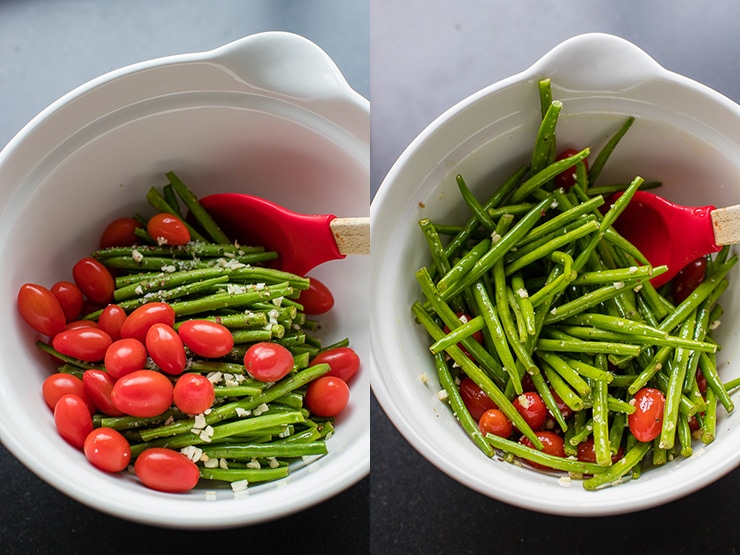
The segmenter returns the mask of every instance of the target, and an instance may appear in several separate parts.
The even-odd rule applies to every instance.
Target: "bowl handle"
[[[625,39],[605,33],[589,33],[576,36],[563,42],[554,48],[533,65],[529,70],[537,77],[551,76],[558,87],[568,90],[619,91],[627,89],[655,77],[666,70],[640,48]]]

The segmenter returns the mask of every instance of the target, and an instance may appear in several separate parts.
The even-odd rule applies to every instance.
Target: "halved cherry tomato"
[[[139,478],[146,486],[156,490],[172,493],[179,493],[191,490],[198,482],[200,475],[197,465],[180,453],[171,449],[161,448],[150,448],[145,450],[138,456],[134,465],[134,471]]]
[[[171,375],[178,375],[184,371],[187,360],[184,345],[179,335],[173,328],[168,325],[160,323],[156,323],[150,327],[147,333],[145,343],[147,352],[157,366],[164,372]]]
[[[706,269],[707,259],[703,256],[693,261],[680,270],[676,276],[671,281],[672,296],[676,303],[680,303],[693,292],[696,287],[703,282],[706,274]]]
[[[74,329],[65,330],[54,336],[52,340],[52,346],[60,353],[83,361],[92,362],[102,361],[108,348],[112,343],[110,336],[102,330],[92,327],[82,327]]]
[[[190,232],[182,220],[173,214],[164,213],[160,213],[151,217],[147,224],[147,230],[150,236],[156,241],[161,244],[174,245],[174,246],[187,244],[191,239]]]
[[[89,461],[96,467],[104,471],[111,472],[118,472],[126,468],[131,460],[131,450],[128,442],[121,433],[114,429],[105,427],[102,427],[92,430],[85,439],[83,446],[84,453]]]
[[[481,417],[479,421],[479,428],[482,433],[486,434],[490,433],[507,439],[513,433],[513,426],[510,420],[498,409],[488,409]]]
[[[498,408],[491,398],[471,379],[466,376],[461,380],[459,388],[462,399],[464,403],[471,415],[475,420],[479,420],[487,410]]]
[[[342,379],[347,383],[357,372],[361,363],[360,358],[354,350],[348,347],[338,347],[336,348],[327,350],[322,352],[311,361],[311,365],[323,363],[329,364],[331,369],[325,376],[334,376]]]
[[[540,430],[535,432],[536,437],[541,441],[543,445],[542,452],[551,455],[565,458],[564,445],[564,441],[562,437],[555,433],[550,431],[544,431]],[[550,467],[531,461],[527,461],[527,464],[540,469],[550,469]],[[525,437],[521,437],[520,443],[529,447],[533,447],[532,441]]]
[[[113,247],[124,247],[136,245],[139,242],[134,230],[144,227],[136,219],[129,217],[123,217],[113,220],[105,229],[101,237],[100,244],[101,249]]]
[[[640,442],[649,442],[656,438],[661,432],[665,402],[665,398],[662,392],[656,389],[648,387],[644,387],[635,394],[634,398],[631,402],[636,409],[634,413],[628,415],[628,425],[633,436]]]
[[[147,333],[150,327],[156,323],[162,323],[171,327],[174,326],[175,316],[174,310],[169,304],[162,302],[149,302],[137,308],[130,313],[124,322],[120,329],[120,338],[126,338],[131,337],[145,343]]]
[[[61,397],[57,402],[54,409],[54,419],[57,430],[62,437],[69,443],[74,446],[81,449],[87,436],[93,429],[92,416],[88,407],[84,400],[76,394],[68,394]]]
[[[207,358],[217,358],[225,356],[232,350],[234,343],[233,337],[229,329],[219,323],[206,320],[187,320],[180,325],[178,329],[178,333],[184,344],[195,354]]]
[[[50,337],[64,330],[66,323],[66,319],[62,308],[57,298],[52,294],[50,290],[40,285],[29,283],[21,285],[17,298],[18,308],[21,316],[26,323],[37,332]]]
[[[113,379],[117,379],[134,371],[144,369],[147,361],[147,351],[145,347],[139,340],[132,338],[127,338],[114,341],[106,351],[104,358],[104,364],[107,371]]]
[[[68,281],[59,281],[52,285],[50,289],[51,293],[57,298],[64,313],[67,322],[73,321],[79,317],[81,313],[84,301],[83,293],[76,284]]]
[[[247,350],[244,356],[244,365],[248,373],[254,378],[263,382],[275,382],[281,379],[285,376],[292,370],[294,363],[294,359],[292,353],[286,348],[280,344],[268,342],[261,342],[253,345]]]
[[[311,277],[309,289],[301,291],[297,302],[302,305],[306,314],[315,315],[326,313],[333,307],[334,303],[333,295],[327,286],[316,278]]]
[[[213,405],[215,398],[215,390],[213,384],[208,378],[201,374],[188,373],[180,376],[174,386],[173,397],[175,405],[183,412],[187,414],[201,414]]]
[[[570,168],[559,174],[554,178],[556,187],[561,188],[561,187],[567,190],[575,184],[576,180],[575,176],[576,166]],[[567,149],[560,153],[556,158],[558,161],[574,155],[578,153],[578,150],[572,149]],[[588,163],[586,159],[583,161],[588,171]]]
[[[112,402],[111,395],[114,384],[116,380],[109,373],[99,369],[87,369],[83,374],[82,380],[87,397],[92,401],[97,410],[109,416],[120,416],[124,413],[117,409]]]
[[[108,304],[113,298],[113,292],[115,288],[114,280],[109,270],[99,261],[89,257],[79,260],[73,267],[72,272],[73,278],[75,283],[86,297],[92,302],[104,305]]]
[[[121,338],[120,331],[123,324],[127,317],[125,310],[119,306],[114,304],[108,304],[102,311],[98,319],[98,326],[109,334],[112,340],[115,341]]]
[[[162,373],[151,370],[139,370],[134,372],[127,374],[116,381],[111,392],[111,399],[117,410],[129,415],[144,418],[157,416],[163,413],[173,404],[173,386],[169,379]]]
[[[578,444],[577,455],[578,460],[584,462],[596,463],[596,456],[594,448],[594,442],[593,437],[589,437],[589,438]],[[616,454],[610,456],[613,464],[623,457],[623,448],[620,446]]]
[[[344,410],[348,403],[350,394],[349,388],[344,380],[336,377],[324,375],[310,383],[306,391],[305,400],[306,407],[315,415],[325,417],[332,417],[336,416]]]
[[[542,399],[538,393],[534,392],[525,392],[515,398],[512,403],[525,420],[534,431],[540,430],[544,425],[547,415],[547,409]]]
[[[60,398],[67,394],[74,394],[83,399],[91,413],[95,410],[94,404],[86,393],[84,387],[83,380],[74,375],[66,373],[56,373],[47,377],[42,384],[42,394],[47,405],[53,410],[56,404]]]

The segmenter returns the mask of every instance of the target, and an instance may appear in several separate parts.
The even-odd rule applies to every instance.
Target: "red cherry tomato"
[[[191,490],[198,482],[200,475],[198,467],[190,460],[180,453],[171,449],[161,448],[150,448],[145,450],[138,456],[134,465],[134,471],[139,478],[146,486],[156,490],[172,493],[179,493]]]
[[[93,429],[92,417],[89,408],[83,399],[77,395],[73,394],[68,394],[61,397],[57,402],[54,409],[54,419],[57,430],[62,437],[69,443],[74,446],[81,449],[87,436]]]
[[[577,457],[579,461],[586,462],[595,463],[597,462],[594,447],[594,439],[591,437],[578,444],[577,453]],[[623,457],[623,448],[620,446],[616,454],[612,455],[611,459],[613,464]]]
[[[62,308],[56,297],[46,288],[37,284],[27,283],[21,286],[17,298],[18,308],[21,316],[26,323],[37,332],[50,337],[64,330],[66,323],[66,319]]]
[[[328,287],[316,278],[311,277],[309,289],[300,292],[298,303],[302,305],[306,314],[315,315],[326,313],[334,306],[334,299],[332,294]]]
[[[575,176],[576,170],[576,166],[572,166],[572,167],[559,174],[555,178],[555,186],[567,190],[575,184],[576,180]],[[556,158],[558,161],[574,155],[578,153],[578,151],[574,149],[566,149],[560,154]],[[588,171],[588,164],[586,160],[583,160],[584,164],[586,164],[586,168]]]
[[[648,387],[644,387],[637,392],[631,402],[636,409],[634,413],[628,415],[628,425],[633,436],[640,442],[649,442],[656,438],[661,432],[665,402],[665,398],[662,392],[656,389]]]
[[[126,319],[127,315],[124,309],[119,306],[114,304],[110,304],[103,309],[98,319],[98,326],[109,334],[112,340],[115,341],[121,338],[120,333],[121,327]]]
[[[565,403],[555,391],[551,388],[550,390],[555,400],[556,404],[564,419],[568,419],[573,414],[573,410]],[[551,414],[549,410],[548,408],[548,414]]]
[[[551,455],[565,458],[564,446],[564,442],[563,438],[554,432],[546,431],[536,431],[535,433],[537,437],[543,444],[542,452]],[[551,469],[548,466],[530,461],[526,463],[538,469]],[[525,437],[521,437],[520,443],[529,447],[533,447],[532,441]]]
[[[145,343],[147,352],[157,366],[164,372],[171,375],[178,375],[184,371],[187,359],[183,343],[177,332],[171,327],[165,324],[157,323],[150,327],[147,333]]]
[[[99,328],[98,324],[94,321],[90,320],[75,320],[66,324],[65,330],[69,330],[83,328]]]
[[[80,289],[74,283],[67,281],[58,281],[50,289],[51,293],[57,298],[64,313],[67,322],[73,321],[79,317],[81,313],[84,301],[83,295]]]
[[[94,404],[86,393],[83,384],[83,380],[74,375],[66,373],[56,373],[47,377],[42,384],[42,394],[47,405],[53,410],[56,404],[60,398],[67,394],[73,394],[83,399],[91,413],[95,408]]]
[[[534,431],[540,430],[544,425],[547,415],[547,409],[541,397],[535,392],[525,392],[515,398],[512,403],[519,413]]]
[[[102,361],[108,348],[113,343],[109,335],[99,328],[89,327],[82,327],[63,331],[56,335],[52,340],[52,346],[60,353],[83,361],[92,362]]]
[[[687,265],[682,269],[678,273],[671,281],[672,295],[676,303],[680,303],[693,292],[696,287],[703,282],[706,274],[706,257],[700,257]]]
[[[305,400],[306,407],[315,415],[325,417],[332,417],[336,416],[344,410],[348,403],[350,394],[349,388],[344,380],[336,377],[324,375],[310,383],[306,391]]]
[[[108,304],[113,298],[113,292],[115,288],[114,280],[109,270],[101,263],[97,260],[89,257],[80,260],[74,265],[72,270],[73,278],[75,283],[86,297],[92,302],[104,305]]]
[[[136,219],[129,217],[123,217],[113,220],[105,229],[101,237],[100,244],[101,249],[113,247],[124,247],[136,245],[139,241],[134,231],[138,228],[142,228],[142,225]]]
[[[700,368],[697,368],[696,374],[696,378],[697,386],[699,390],[702,395],[706,394],[707,387],[707,383],[706,378]]]
[[[224,356],[232,350],[234,343],[233,337],[229,329],[218,323],[206,320],[187,320],[180,325],[178,332],[184,344],[195,354],[207,358],[219,358]]]
[[[173,404],[173,386],[169,379],[161,373],[151,370],[138,370],[122,377],[115,382],[111,394],[111,399],[116,409],[128,415],[144,418],[157,416],[163,413]]]
[[[459,388],[462,399],[464,403],[471,415],[475,420],[479,420],[487,410],[498,408],[491,398],[471,379],[466,376],[461,380]]]
[[[347,382],[356,374],[359,369],[361,362],[359,357],[355,351],[348,347],[338,347],[336,348],[327,350],[322,352],[311,361],[311,365],[323,363],[330,364],[331,370],[325,375],[338,377]]]
[[[187,414],[200,414],[212,406],[215,399],[215,392],[213,384],[204,376],[200,374],[188,373],[180,376],[174,386],[173,397],[175,405],[183,412]]]
[[[513,432],[513,426],[509,419],[498,409],[488,409],[481,417],[479,421],[479,428],[482,433],[496,435],[507,439]]]
[[[147,230],[150,236],[156,241],[161,244],[173,245],[174,246],[187,244],[192,239],[189,230],[181,219],[174,215],[166,213],[159,213],[150,218],[147,224]]]
[[[156,323],[161,323],[173,327],[175,319],[175,313],[173,308],[165,302],[150,302],[137,308],[129,314],[120,329],[120,334],[121,338],[126,338],[131,337],[145,343],[147,333],[150,327]]]
[[[113,404],[111,397],[113,387],[116,380],[107,372],[97,369],[88,369],[83,374],[82,380],[87,397],[92,401],[97,410],[109,416],[120,416],[124,413],[117,409]]]
[[[120,432],[111,428],[101,427],[90,432],[84,441],[83,448],[84,453],[89,461],[96,467],[107,472],[118,472],[126,468],[130,462],[131,458],[131,451],[129,443]]]
[[[285,376],[292,370],[294,363],[294,359],[292,353],[286,348],[279,344],[267,342],[261,342],[253,345],[247,350],[244,356],[244,365],[248,373],[254,378],[263,382],[276,382]]]
[[[114,341],[106,351],[104,358],[104,364],[107,371],[113,379],[117,379],[134,371],[144,369],[147,361],[147,352],[145,346],[138,339],[127,338]]]

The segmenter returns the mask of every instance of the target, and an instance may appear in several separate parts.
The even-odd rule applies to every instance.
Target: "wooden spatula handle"
[[[348,255],[366,255],[370,254],[370,219],[366,217],[342,218],[336,217],[329,223],[336,243],[341,254]]]
[[[735,244],[740,243],[740,204],[734,206],[716,209],[711,212],[711,216],[714,233],[715,243],[719,246]]]

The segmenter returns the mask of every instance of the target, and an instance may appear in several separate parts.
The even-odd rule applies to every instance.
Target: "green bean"
[[[608,484],[612,484],[624,476],[645,457],[651,446],[650,443],[638,443],[628,451],[627,451],[623,457],[599,474],[596,474],[583,482],[583,487],[588,490],[595,490]]]
[[[446,255],[438,233],[431,221],[427,217],[419,220],[419,225],[426,239],[435,267],[440,275],[443,275],[450,270],[450,265]]]
[[[522,444],[490,434],[486,434],[486,439],[495,448],[511,454],[517,457],[549,467],[554,469],[581,474],[593,474],[598,475],[605,472],[605,468],[593,463],[589,463],[547,454]]]
[[[547,108],[541,122],[535,142],[530,167],[532,172],[536,174],[541,171],[549,164],[554,147],[555,139],[555,130],[559,115],[563,107],[563,102],[556,100],[552,100]]]
[[[589,187],[593,186],[593,185],[599,176],[609,158],[618,144],[634,122],[635,118],[630,116],[607,142],[605,146],[601,149],[589,170]]]
[[[456,182],[462,198],[466,203],[473,214],[479,222],[482,225],[491,232],[494,230],[495,226],[494,222],[484,208],[473,195],[467,186],[462,175],[458,174],[456,177]]]
[[[669,449],[673,447],[676,431],[680,399],[683,392],[683,388],[688,362],[689,352],[683,348],[677,348],[675,352],[667,389],[665,395],[665,403],[659,444],[661,448]],[[692,335],[696,321],[695,310],[694,315],[686,319],[681,326],[680,337],[685,338]]]
[[[444,292],[450,285],[464,278],[472,268],[489,249],[491,245],[491,238],[486,238],[481,241],[470,249],[465,255],[446,271],[436,284],[437,288],[440,292]]]
[[[214,243],[228,244],[231,242],[219,227],[207,211],[203,207],[197,197],[191,192],[174,172],[170,171],[166,175],[177,194],[189,210],[195,219],[209,236]]]
[[[199,469],[201,478],[211,480],[216,480],[230,482],[238,482],[245,481],[248,483],[253,483],[277,480],[288,476],[289,470],[287,466],[275,468],[262,468],[258,469],[242,468],[235,469],[207,468],[204,467]]]
[[[536,190],[541,187],[552,179],[557,175],[568,169],[589,156],[590,152],[590,148],[586,148],[575,154],[554,162],[529,178],[516,189],[511,198],[512,203],[521,202]]]

